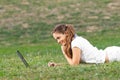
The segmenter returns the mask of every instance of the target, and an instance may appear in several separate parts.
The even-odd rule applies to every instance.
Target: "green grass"
[[[5,54],[1,55],[0,74],[2,80],[6,79],[9,80],[17,80],[15,79],[22,80],[20,79],[24,80],[28,79],[33,80],[47,80],[51,79],[64,80],[62,79],[72,80],[74,79],[79,80],[83,79],[84,80],[92,79],[93,80],[110,80],[119,79],[119,75],[120,75],[119,71],[120,67],[119,68],[120,63],[119,62],[115,62],[106,64],[81,64],[77,66],[69,66],[64,58],[61,54],[59,47],[55,45],[53,45],[57,47],[54,49],[55,47],[50,46],[52,45],[48,45],[47,47],[41,47],[42,45],[40,46],[26,46],[16,47],[12,47],[8,49],[8,47],[4,48],[5,49],[1,48],[2,50],[0,53],[4,53]],[[30,68],[26,68],[17,56],[15,52],[16,52],[16,49],[22,50],[21,51],[30,65],[32,67]],[[65,63],[64,64],[63,66],[55,67],[48,67],[47,64],[49,61],[53,61]],[[7,51],[5,50],[6,48],[7,50]]]
[[[81,64],[77,66],[69,66],[62,53],[59,46],[52,37],[51,32],[54,25],[61,23],[69,23],[74,25],[77,34],[84,37],[89,40],[92,44],[100,49],[104,49],[108,46],[114,46],[112,45],[120,46],[120,22],[119,24],[120,19],[119,14],[120,12],[119,7],[120,1],[118,0],[63,0],[22,0],[24,1],[18,0],[0,0],[0,80],[118,80],[120,79],[119,74],[120,76],[120,62],[116,62],[104,64]],[[26,68],[22,62],[21,62],[16,53],[16,50],[20,50],[27,60],[31,67],[30,68]],[[47,64],[50,61],[54,61],[59,63],[63,63],[63,66],[53,67],[48,67]]]

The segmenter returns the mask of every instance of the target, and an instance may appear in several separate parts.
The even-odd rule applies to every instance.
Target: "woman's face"
[[[67,45],[66,44],[66,34],[62,34],[62,33],[55,32],[54,34],[53,32],[53,36],[56,41],[57,39],[57,42],[63,46]]]

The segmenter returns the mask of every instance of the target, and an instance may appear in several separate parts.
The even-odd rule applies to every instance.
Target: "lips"
[[[64,46],[66,44],[65,41],[61,41],[60,44]]]

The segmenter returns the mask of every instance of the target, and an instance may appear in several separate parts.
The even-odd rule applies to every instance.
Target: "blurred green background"
[[[89,35],[91,38],[93,35],[97,35],[101,40],[101,36],[108,35],[107,37],[110,38],[108,37],[114,36],[114,38],[120,38],[118,37],[120,30],[120,5],[120,1],[118,0],[73,0],[50,0],[52,1],[46,0],[34,0],[36,1],[30,0],[0,0],[0,45],[5,46],[14,45],[33,44],[37,44],[49,42],[53,39],[52,38],[51,32],[53,27],[57,24],[63,24],[63,23],[67,24],[71,24],[75,26],[76,32],[77,33],[80,35],[84,36],[89,39]],[[119,45],[120,43],[120,42],[118,43]]]

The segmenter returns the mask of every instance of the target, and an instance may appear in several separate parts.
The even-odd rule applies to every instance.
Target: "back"
[[[71,44],[72,49],[74,47],[78,47],[80,50],[81,48],[82,54],[81,58],[82,62],[89,63],[104,63],[105,61],[105,54],[103,50],[99,50],[95,47],[86,39],[82,37],[75,35],[75,37]]]

